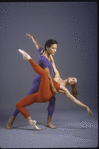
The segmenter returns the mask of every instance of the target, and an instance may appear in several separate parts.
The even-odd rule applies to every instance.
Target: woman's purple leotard
[[[44,48],[40,47],[38,50],[39,57],[38,58],[38,64],[43,68],[49,68],[50,72],[50,75],[52,73],[52,69],[50,61],[44,56],[41,55],[41,50]],[[28,95],[38,92],[41,80],[41,76],[39,75],[38,75],[34,78],[32,88],[31,89],[28,93],[27,95]],[[48,111],[48,116],[51,116],[51,118],[53,114],[55,109],[55,103],[56,99],[54,95],[49,101],[49,104],[47,109]],[[20,112],[16,109],[14,113],[13,112],[13,116],[15,116],[15,118],[18,114]]]

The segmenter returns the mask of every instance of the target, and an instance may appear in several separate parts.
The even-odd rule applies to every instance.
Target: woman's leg
[[[38,98],[38,93],[36,93],[31,95],[30,95],[24,98],[19,102],[16,104],[16,107],[20,112],[27,120],[32,127],[34,127],[34,129],[38,130],[42,130],[36,125],[36,121],[31,119],[31,118],[28,112],[25,107],[30,105],[40,100]]]
[[[30,116],[27,110],[25,109],[27,108],[23,108],[30,105],[36,102],[39,102],[38,95],[38,93],[34,93],[36,94],[29,95],[24,98],[16,104],[16,107],[20,112],[26,119]]]
[[[39,88],[39,83],[38,85],[34,85],[34,83],[32,87],[30,90],[27,95],[27,96],[38,92]],[[16,109],[13,114],[14,117],[16,117],[20,112]]]
[[[38,92],[39,88],[38,90],[38,86],[34,86],[34,84],[31,89],[28,93],[27,95],[30,95],[34,93]],[[13,114],[14,118],[15,117],[20,113],[16,108]]]

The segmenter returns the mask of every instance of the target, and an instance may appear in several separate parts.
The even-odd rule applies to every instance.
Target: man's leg
[[[48,111],[48,115],[47,122],[46,126],[51,128],[53,129],[57,128],[52,124],[51,119],[52,121],[52,116],[54,112],[55,108],[55,103],[56,99],[54,95],[49,101],[49,104],[47,109]]]

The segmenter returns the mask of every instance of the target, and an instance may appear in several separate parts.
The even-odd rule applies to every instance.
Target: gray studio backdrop
[[[38,53],[32,41],[26,37],[26,33],[30,33],[38,40],[40,44],[44,47],[44,43],[49,39],[54,39],[58,41],[58,46],[57,51],[54,57],[55,62],[58,69],[60,73],[62,78],[65,79],[71,76],[77,77],[78,81],[78,85],[79,93],[77,99],[89,106],[92,109],[97,109],[98,100],[97,85],[97,48],[97,3],[93,2],[1,2],[0,5],[0,113],[2,117],[11,116],[13,113],[15,108],[15,104],[25,96],[26,96],[28,92],[32,86],[33,78],[37,75],[32,69],[28,61],[23,61],[22,56],[18,52],[19,47],[29,53],[36,62],[38,62]],[[79,111],[83,109],[75,104],[62,94],[58,94],[56,97],[56,110],[55,112],[63,110],[71,110],[75,109]],[[47,110],[48,102],[43,104],[36,103],[26,108],[31,112],[29,113],[44,112],[47,116]],[[71,91],[71,87],[67,87],[70,91]]]

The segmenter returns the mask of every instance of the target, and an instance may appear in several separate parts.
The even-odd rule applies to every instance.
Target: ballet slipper
[[[18,49],[19,53],[21,53],[23,57],[23,60],[27,60],[31,59],[30,55],[23,50],[22,49]]]
[[[27,120],[32,127],[36,130],[41,130],[41,128],[39,128],[36,124],[37,121],[36,120],[32,120],[30,116],[27,118]]]
[[[11,129],[12,126],[15,119],[15,116],[12,116],[9,120],[6,126],[6,129]]]
[[[52,121],[52,117],[48,116],[47,122],[46,126],[52,128],[52,129],[56,129],[56,127],[52,124],[51,119]]]

